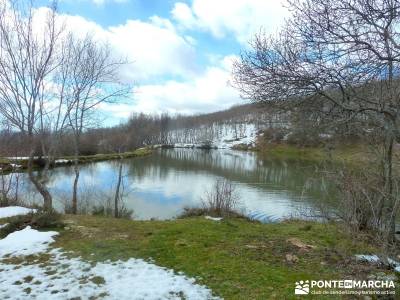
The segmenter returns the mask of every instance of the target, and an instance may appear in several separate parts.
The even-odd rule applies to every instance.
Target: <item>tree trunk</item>
[[[17,175],[16,177],[16,181],[15,196],[15,201],[18,205],[19,201],[19,175]]]
[[[394,241],[395,237],[395,225],[396,217],[395,206],[396,196],[393,190],[393,156],[394,136],[390,134],[385,137],[384,147],[383,166],[384,190],[385,194],[384,205],[383,216],[382,216],[385,220],[385,226],[387,226],[386,230],[388,235],[388,241],[390,242]]]
[[[120,188],[122,180],[122,168],[123,166],[121,161],[119,168],[119,172],[118,179],[115,196],[114,203],[114,214],[115,218],[118,218],[119,216],[119,206],[118,204],[120,196]]]
[[[0,201],[0,206],[8,206],[9,204],[8,199],[8,195],[5,181],[5,177],[4,174],[1,174],[1,180],[2,184],[1,189],[1,196],[2,194]]]
[[[75,177],[73,187],[72,203],[71,212],[73,214],[77,214],[77,206],[78,198],[77,194],[78,184],[80,173],[78,164],[75,161],[74,169],[75,173]]]
[[[79,147],[80,140],[79,137],[79,133],[75,133],[74,148],[75,148],[74,155],[74,167],[75,177],[73,185],[72,203],[71,212],[73,214],[77,214],[78,208],[77,210],[78,204],[78,183],[80,174],[79,163],[79,152],[80,154]]]
[[[39,178],[36,177],[33,172],[33,170],[34,150],[31,150],[28,161],[28,173],[30,181],[33,183],[37,190],[41,195],[43,199],[43,206],[44,210],[49,211],[53,210],[52,209],[52,197],[47,188],[44,184],[40,182]]]

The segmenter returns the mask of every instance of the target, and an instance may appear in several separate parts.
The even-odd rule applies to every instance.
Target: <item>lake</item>
[[[134,211],[133,217],[140,220],[153,219],[168,219],[176,217],[186,207],[200,206],[206,192],[210,191],[216,180],[225,178],[233,182],[239,199],[238,209],[255,219],[266,222],[277,221],[290,216],[318,216],[321,203],[331,203],[335,197],[334,187],[322,176],[315,164],[302,161],[289,161],[264,158],[255,153],[227,150],[170,149],[155,151],[151,156],[123,160],[124,203],[125,207]],[[80,186],[80,206],[90,210],[91,206],[100,204],[112,199],[118,175],[119,161],[108,161],[81,165]],[[58,210],[63,210],[65,203],[70,199],[74,174],[72,166],[53,168],[47,183],[54,197],[54,205]],[[30,183],[25,183],[23,189],[30,201],[39,201]]]

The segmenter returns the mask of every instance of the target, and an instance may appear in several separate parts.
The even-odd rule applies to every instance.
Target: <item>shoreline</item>
[[[81,164],[104,161],[129,158],[142,157],[152,154],[152,150],[148,148],[140,148],[130,152],[119,153],[103,154],[87,155],[78,157],[78,163]],[[18,158],[14,157],[4,158],[0,158],[0,173],[2,170],[2,174],[7,174],[11,173],[24,172],[27,170],[27,164],[28,160],[26,157],[22,157]],[[63,156],[54,160],[50,165],[51,168],[56,168],[56,167],[72,165],[74,164],[74,158],[71,156]],[[35,158],[34,163],[34,169],[37,170],[43,167],[41,163],[40,158]]]

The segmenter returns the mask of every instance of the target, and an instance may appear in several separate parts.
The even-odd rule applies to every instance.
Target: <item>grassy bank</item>
[[[133,151],[121,153],[100,154],[83,156],[78,156],[78,162],[81,164],[95,162],[111,160],[123,158],[123,159],[127,158],[140,157],[149,155],[153,152],[147,148],[141,148]],[[28,161],[27,159],[0,158],[0,168],[4,173],[8,173],[14,171],[22,171],[27,169]],[[64,156],[56,159],[51,164],[52,167],[55,167],[65,165],[69,165],[73,164],[74,157],[70,156]],[[34,168],[39,169],[43,166],[45,162],[40,159],[34,159]]]
[[[299,280],[316,279],[364,279],[373,274],[392,272],[354,261],[354,254],[376,253],[377,249],[368,244],[367,240],[360,236],[355,239],[342,230],[338,225],[294,221],[275,224],[262,224],[235,218],[218,222],[199,217],[167,221],[135,221],[85,216],[70,216],[65,216],[66,227],[57,239],[55,246],[69,250],[89,261],[97,261],[127,259],[131,257],[147,259],[151,258],[158,265],[171,268],[197,278],[199,282],[211,288],[215,294],[226,299],[294,299],[294,283]]]
[[[80,164],[81,163],[86,163],[104,161],[117,159],[124,158],[122,159],[130,158],[146,156],[151,154],[152,152],[150,149],[146,148],[140,148],[136,150],[129,152],[120,153],[100,154],[84,156],[79,156],[78,160]],[[64,156],[66,157],[62,157],[62,159],[72,161],[74,158],[70,156]]]
[[[256,149],[262,155],[268,158],[268,157],[280,159],[299,159],[317,163],[329,161],[335,163],[342,163],[352,165],[362,165],[366,163],[369,163],[373,160],[374,156],[372,149],[365,145],[355,144],[348,144],[338,145],[330,148],[322,146],[318,147],[301,147],[285,144],[274,144],[266,144],[258,145]]]

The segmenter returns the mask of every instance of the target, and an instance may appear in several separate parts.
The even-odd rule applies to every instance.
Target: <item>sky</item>
[[[107,114],[110,123],[118,123],[128,118],[133,112],[183,114],[195,114],[217,111],[245,102],[231,84],[231,71],[232,61],[238,58],[242,50],[248,48],[248,43],[261,28],[268,33],[276,33],[289,13],[282,0],[106,0],[59,0],[58,12],[64,16],[69,27],[75,32],[84,34],[89,33],[95,36],[109,41],[115,53],[127,58],[131,63],[121,70],[121,76],[135,86],[131,96],[122,103],[116,104],[103,104],[98,108]],[[37,7],[48,6],[49,0],[38,0]]]

